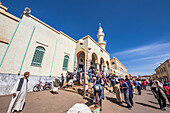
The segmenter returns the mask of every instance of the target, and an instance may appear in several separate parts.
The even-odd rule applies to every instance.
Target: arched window
[[[36,47],[34,55],[32,61],[31,65],[37,66],[41,66],[43,58],[45,51],[44,47],[39,46],[37,47]]]
[[[64,57],[63,66],[63,70],[67,70],[68,68],[69,56],[65,55]]]

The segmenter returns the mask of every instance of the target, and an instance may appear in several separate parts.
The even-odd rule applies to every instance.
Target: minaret
[[[98,41],[98,42],[100,46],[101,47],[105,50],[106,45],[106,41],[104,41],[104,35],[103,30],[101,26],[101,23],[99,23],[99,27],[97,35]]]

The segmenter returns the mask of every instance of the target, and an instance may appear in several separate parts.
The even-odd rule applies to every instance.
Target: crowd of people
[[[157,80],[153,81],[149,81],[138,79],[134,80],[130,79],[128,75],[125,76],[125,79],[114,75],[110,73],[108,74],[103,71],[99,71],[98,69],[92,69],[90,68],[85,74],[84,72],[81,68],[77,69],[74,69],[74,72],[67,72],[66,77],[66,81],[70,86],[74,83],[81,85],[85,84],[85,89],[87,93],[89,89],[93,89],[93,94],[94,96],[93,101],[94,105],[99,104],[101,109],[99,110],[102,110],[102,100],[105,98],[104,93],[104,88],[110,87],[112,89],[111,93],[112,92],[116,95],[117,103],[122,105],[123,99],[127,104],[128,109],[130,109],[134,106],[133,99],[133,94],[134,88],[136,88],[138,92],[139,95],[141,95],[141,89],[146,90],[147,85],[151,87],[151,92],[152,90],[153,94],[158,101],[161,110],[166,110],[166,100],[167,98],[170,103],[170,84],[166,81],[164,84]],[[10,113],[15,111],[19,113],[21,111],[22,111],[25,100],[28,83],[28,78],[31,74],[29,72],[25,72],[23,78],[19,79],[13,89],[13,96],[10,104],[7,113]],[[58,87],[62,88],[64,83],[65,79],[63,74],[61,74],[61,78],[59,80],[58,78],[54,79],[53,84],[53,93],[58,93]],[[92,87],[88,88],[89,83],[92,83],[93,85]],[[122,95],[124,94],[124,100],[122,96]],[[83,75],[87,74],[86,75],[86,76]]]
[[[103,72],[105,71],[99,71],[98,69],[90,68],[89,69],[86,73],[86,78],[87,82],[85,81],[86,88],[86,92],[88,92],[88,87],[88,83],[93,83],[93,87],[91,87],[94,91],[94,97],[93,101],[95,105],[96,103],[96,93],[98,89],[99,91],[99,104],[102,111],[102,99],[104,99],[104,89],[106,85],[111,88],[112,88],[112,92],[116,94],[117,102],[118,104],[122,104],[123,99],[122,98],[122,93],[124,93],[124,99],[127,104],[128,108],[131,109],[133,105],[133,82],[128,77],[128,75],[126,75],[126,78],[118,78],[120,77],[113,75],[115,74],[108,73],[110,74]],[[66,78],[66,82],[68,82],[68,84],[76,82],[79,84],[83,84],[84,82],[84,71],[80,68],[78,69],[74,69],[74,72],[67,72]]]
[[[154,81],[143,79],[133,79],[135,80],[130,79],[128,75],[125,76],[125,79],[114,75],[115,74],[108,73],[110,74],[103,72],[105,71],[99,71],[98,69],[90,68],[89,69],[86,74],[87,75],[86,78],[87,82],[85,82],[85,85],[87,85],[86,90],[87,92],[88,90],[88,82],[91,83],[93,83],[93,87],[92,87],[94,91],[94,98],[93,102],[96,103],[96,91],[98,89],[100,91],[99,94],[100,94],[99,97],[100,99],[99,104],[101,107],[102,109],[102,99],[104,99],[104,89],[106,85],[112,88],[112,92],[116,95],[116,99],[118,104],[122,104],[123,101],[122,92],[124,96],[124,100],[127,104],[128,109],[130,109],[134,106],[133,101],[133,94],[134,88],[137,89],[138,93],[138,95],[141,95],[142,90],[146,90],[146,86],[150,86],[153,93],[158,101],[161,110],[166,110],[166,99],[167,97],[169,101],[170,95],[170,89],[167,84],[167,83],[163,85],[162,84],[160,81]],[[79,69],[75,69],[73,73],[69,72],[67,74],[66,79],[68,83],[71,80],[73,80],[72,83],[76,82],[77,80],[78,84],[82,84],[84,80],[84,72],[80,67]],[[96,89],[96,86],[98,88]]]

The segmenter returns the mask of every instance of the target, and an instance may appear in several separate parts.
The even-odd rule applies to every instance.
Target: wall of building
[[[0,13],[0,38],[1,38],[5,39],[10,40],[15,30],[18,23],[19,22],[15,20],[4,15]],[[4,43],[0,41],[0,49],[1,47],[0,52],[0,60],[1,60],[3,56],[5,51],[8,44],[6,43]],[[3,10],[0,8],[2,12],[8,13],[4,11],[6,10]]]
[[[108,54],[103,50],[89,38],[88,39],[88,44],[92,46],[92,51],[91,49],[89,57],[92,58],[92,54],[93,52],[97,54],[98,59],[98,63],[100,63],[100,59],[102,56],[103,60],[104,58],[105,64],[107,67],[106,61],[108,61],[109,62],[109,66],[110,64],[110,55]]]
[[[13,34],[18,23],[18,21],[15,21],[15,20],[4,15],[0,13],[0,37],[1,37],[9,39],[11,38]]]
[[[105,52],[105,51],[100,48],[102,47],[100,47],[93,41],[87,36],[87,38],[83,38],[84,42],[84,44],[82,45],[79,44],[79,42],[77,42],[76,49],[76,55],[75,60],[77,60],[77,54],[81,51],[85,51],[82,49],[81,48],[87,49],[85,50],[88,50],[88,46],[91,46],[92,47],[90,51],[88,52],[90,53],[86,53],[86,57],[87,61],[86,63],[87,69],[85,70],[88,70],[89,66],[90,68],[92,58],[92,54],[95,53],[97,56],[98,61],[97,61],[100,65],[100,58],[103,58],[104,60],[104,65],[106,66],[106,70],[108,68],[106,62],[107,60],[109,63],[109,68],[110,66],[110,55]],[[75,67],[78,67],[77,64],[79,62],[75,61],[76,64]]]
[[[17,31],[5,57],[4,61],[1,67],[0,68],[0,72],[3,73],[9,73],[16,74],[19,72],[24,54],[30,38],[32,33],[33,33],[30,43],[28,50],[25,57],[21,71],[22,75],[25,71],[29,71],[34,75],[49,76],[51,70],[54,53],[56,42],[57,40],[57,45],[55,58],[54,60],[52,72],[52,76],[59,76],[62,72],[65,73],[67,72],[62,70],[62,69],[64,57],[66,54],[70,57],[69,60],[69,65],[68,70],[72,71],[73,70],[74,58],[76,43],[65,36],[50,29],[40,23],[32,18],[26,15],[24,15],[19,26]],[[37,46],[41,46],[45,48],[45,52],[42,63],[41,67],[34,66],[30,66],[34,55],[35,50]],[[35,27],[35,31],[33,32],[33,31],[34,26]]]
[[[162,81],[166,80],[170,81],[170,60],[169,59],[165,61],[165,62],[155,69],[155,71],[158,76],[158,78],[164,80]]]
[[[120,77],[125,77],[123,76],[128,75],[127,68],[116,58],[112,58],[110,61],[111,63],[111,66],[113,70],[115,73],[115,75],[118,75]],[[114,64],[112,64],[113,63],[114,61]]]

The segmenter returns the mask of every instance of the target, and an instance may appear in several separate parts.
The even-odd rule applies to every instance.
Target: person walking
[[[28,78],[30,75],[30,73],[29,72],[25,72],[24,75],[24,77],[19,79],[15,85],[12,91],[13,94],[12,99],[9,106],[7,113],[10,113],[15,112],[20,113],[23,109],[24,104],[25,102],[26,94],[28,86]]]
[[[167,110],[166,109],[166,95],[165,95],[163,86],[159,81],[155,81],[156,85],[157,90],[156,88],[157,92],[157,96],[156,96],[158,100],[159,106],[160,104],[160,109],[163,111]]]
[[[138,79],[137,79],[135,83],[136,86],[138,91],[138,94],[141,95],[141,85]]]
[[[63,87],[64,79],[63,73],[61,73],[61,81],[60,88],[62,88]]]
[[[98,100],[98,98],[97,97],[99,97],[99,105],[100,105],[100,109],[102,111],[102,99],[104,99],[104,90],[102,86],[103,85],[103,80],[100,75],[99,76],[97,76],[97,79],[95,80],[93,88],[94,88],[94,100],[93,101],[95,104],[97,99]],[[97,92],[96,89],[98,89],[99,92],[99,95],[97,95]],[[98,96],[96,97],[96,96]]]
[[[146,90],[146,81],[144,80],[142,81],[143,89]]]
[[[129,99],[129,87],[127,83],[127,82],[124,81],[124,79],[121,79],[122,83],[122,89],[124,93],[124,97],[127,104],[128,109],[131,109],[132,107],[131,103]]]
[[[122,100],[120,88],[120,84],[118,80],[115,82],[115,87],[114,85],[115,89],[117,102],[118,104],[122,104]]]
[[[129,89],[129,99],[132,106],[133,106],[133,88],[131,82],[128,77],[128,75],[124,76],[126,77],[125,81],[128,85]]]

